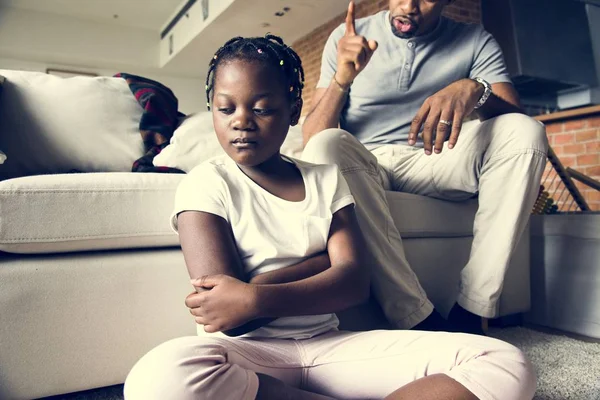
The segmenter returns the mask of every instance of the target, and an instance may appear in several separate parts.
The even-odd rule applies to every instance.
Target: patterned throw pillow
[[[114,76],[122,78],[127,82],[132,93],[144,111],[141,117],[139,128],[145,147],[146,152],[143,157],[135,161],[132,167],[132,172],[184,173],[184,171],[174,168],[153,165],[153,159],[168,145],[180,118],[186,116],[178,111],[178,100],[172,90],[159,82],[140,76],[121,72]]]

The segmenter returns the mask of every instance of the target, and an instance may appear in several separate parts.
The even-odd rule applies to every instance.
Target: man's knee
[[[302,159],[306,161],[318,164],[340,164],[351,149],[358,145],[362,146],[357,139],[345,130],[332,128],[322,131],[310,138],[302,153]]]
[[[546,154],[548,150],[548,142],[545,127],[542,123],[524,114],[510,113],[495,118],[489,121],[499,128],[500,132],[497,138],[504,142],[505,147],[516,150],[532,150]]]
[[[542,152],[547,153],[548,147],[548,142],[545,127],[542,123],[524,114],[510,114],[509,117],[513,119],[512,123],[516,132],[521,133],[521,139],[525,147],[542,151]]]

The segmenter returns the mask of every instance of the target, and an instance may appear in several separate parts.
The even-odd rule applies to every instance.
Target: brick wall
[[[307,113],[311,105],[311,99],[320,74],[321,55],[327,39],[330,33],[339,25],[344,22],[346,14],[345,10],[340,10],[340,15],[315,30],[304,37],[295,42],[292,46],[302,59],[305,75],[304,104],[303,114]],[[480,10],[480,0],[455,0],[452,4],[445,9],[444,14],[449,17],[459,21],[479,23],[481,19]],[[356,6],[356,17],[359,18],[374,14],[380,11],[388,8],[389,0],[364,0]]]
[[[565,168],[570,167],[600,182],[600,107],[591,107],[592,112],[572,118],[562,118],[544,121],[549,139],[549,143]],[[577,186],[591,209],[595,211],[600,211],[600,192],[576,181]],[[548,165],[545,175],[550,175],[544,184],[555,201],[559,200],[563,187],[556,178],[551,185],[554,175],[550,173]],[[568,207],[571,201],[563,202],[567,197],[566,191],[559,205]]]

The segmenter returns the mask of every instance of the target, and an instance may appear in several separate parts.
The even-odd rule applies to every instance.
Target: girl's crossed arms
[[[343,310],[366,300],[369,294],[369,281],[368,272],[362,261],[358,250],[364,248],[352,206],[346,206],[333,215],[326,251],[310,257],[300,263],[277,270],[260,274],[249,280],[243,269],[229,224],[222,217],[202,212],[182,212],[178,218],[179,230],[183,252],[191,277],[200,277],[191,281],[199,290],[189,295],[185,302],[198,324],[204,325],[204,330],[209,333],[221,331],[232,336],[246,333],[277,317],[326,314]],[[233,329],[243,325],[246,329]]]

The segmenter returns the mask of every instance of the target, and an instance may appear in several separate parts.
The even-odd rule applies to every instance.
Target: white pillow
[[[49,173],[65,173],[73,170],[88,172],[130,171],[134,161],[144,155],[144,147],[139,128],[140,119],[143,111],[124,78],[102,77],[82,77],[64,78],[39,72],[0,70],[0,75],[6,77],[0,97],[0,148],[9,156],[0,169],[0,180],[22,176]]]
[[[200,112],[186,117],[174,132],[169,145],[164,148],[159,154],[154,157],[153,162],[154,166],[161,166],[179,169],[188,172],[194,167],[203,161],[223,153],[223,151],[216,137],[213,126],[212,116],[212,112]]]
[[[185,118],[181,124],[175,131],[168,145],[153,159],[154,166],[161,166],[175,168],[188,172],[197,165],[211,158],[225,153],[218,141],[213,127],[212,112],[207,111],[194,114]],[[300,158],[303,148],[301,127],[298,125],[291,127],[281,149],[281,154],[296,158]]]

